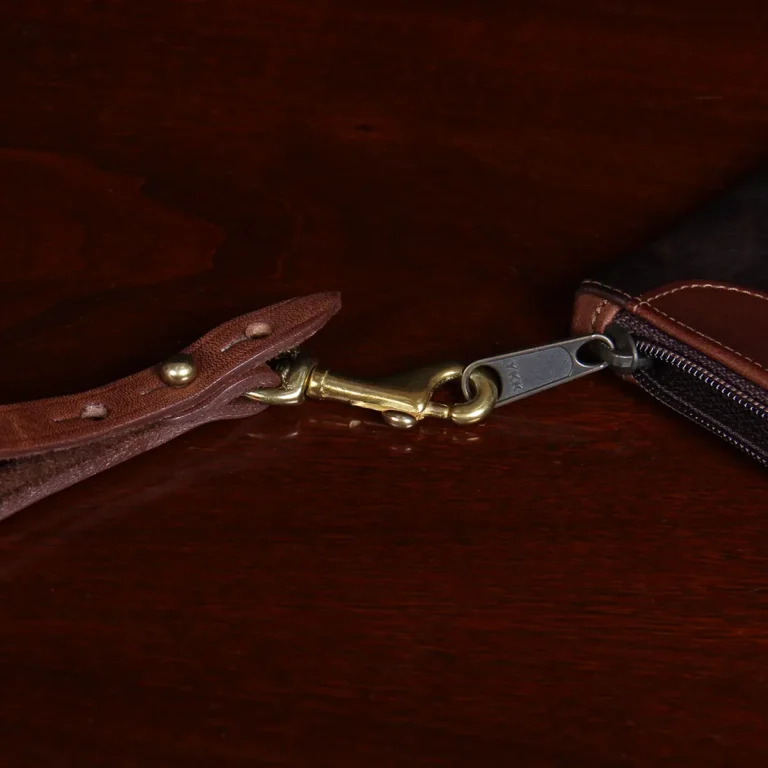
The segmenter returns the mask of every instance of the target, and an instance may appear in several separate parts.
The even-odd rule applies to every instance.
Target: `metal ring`
[[[615,353],[616,347],[613,339],[607,335],[602,334],[594,334],[577,349],[574,354],[577,363],[584,366],[590,366],[602,363],[607,365],[611,365],[606,358]],[[596,356],[599,362],[593,360],[586,362],[578,357],[585,348],[591,350],[594,356]]]
[[[488,417],[493,411],[498,400],[498,388],[494,379],[482,369],[477,369],[470,374],[470,380],[473,388],[472,397],[465,402],[452,406],[450,418],[455,424],[464,425],[477,423]]]

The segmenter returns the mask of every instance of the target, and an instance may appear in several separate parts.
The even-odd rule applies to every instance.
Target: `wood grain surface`
[[[764,766],[768,760],[768,533],[765,472],[606,373],[516,404],[475,429],[431,423],[404,434],[342,406],[313,404],[204,428],[26,510],[0,526],[0,765],[5,766],[650,766]],[[311,345],[318,358],[336,370],[373,376],[443,359],[469,360],[567,334],[573,290],[592,267],[617,257],[762,158],[768,143],[768,8],[762,0],[703,3],[692,0],[461,2],[426,0],[133,0],[27,0],[0,8],[0,402],[11,402],[94,387],[158,361],[225,319],[284,298],[320,290],[341,289],[346,308]]]

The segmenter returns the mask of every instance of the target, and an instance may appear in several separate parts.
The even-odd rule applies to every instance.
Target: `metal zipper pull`
[[[497,407],[602,370],[609,366],[609,360],[599,354],[599,348],[614,352],[615,345],[612,339],[604,334],[592,334],[475,361],[465,368],[461,382],[464,395],[470,398],[473,387],[470,376],[479,369],[489,368],[496,374],[500,386]]]
[[[275,388],[267,388],[244,393],[247,398],[269,405],[289,405],[302,403],[305,399],[330,400],[381,412],[385,421],[395,427],[410,428],[426,417],[446,419],[461,425],[472,424],[484,420],[496,407],[610,367],[621,373],[630,373],[646,362],[639,358],[631,335],[617,331],[616,337],[598,333],[475,361],[466,367],[456,364],[431,366],[397,376],[371,382],[334,374],[318,367],[315,360],[305,354],[289,355],[273,362],[281,376],[282,386]],[[437,389],[449,382],[460,380],[465,401],[451,404],[436,401],[433,397]]]

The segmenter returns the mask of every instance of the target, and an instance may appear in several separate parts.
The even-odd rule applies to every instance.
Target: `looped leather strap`
[[[161,444],[201,424],[212,421],[252,416],[266,407],[241,396],[249,390],[279,385],[279,378],[265,362],[298,345],[319,330],[340,307],[339,294],[324,293],[292,299],[234,319],[218,327],[182,351],[193,359],[198,375],[185,387],[171,387],[161,377],[157,366],[99,388],[78,394],[0,407],[0,520],[44,497]]]

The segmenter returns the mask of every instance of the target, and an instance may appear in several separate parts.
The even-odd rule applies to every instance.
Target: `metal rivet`
[[[193,359],[191,355],[182,353],[174,356],[165,361],[160,368],[160,376],[163,381],[170,386],[175,387],[183,387],[188,385],[196,378],[198,371]]]

